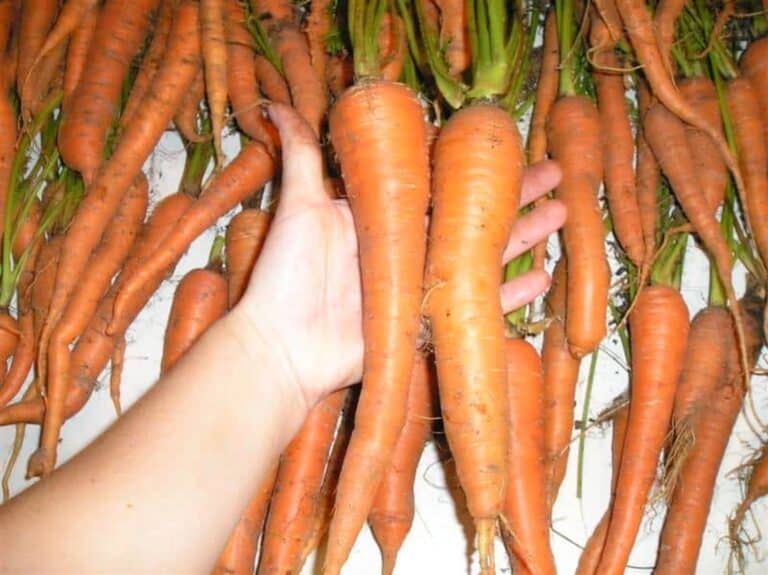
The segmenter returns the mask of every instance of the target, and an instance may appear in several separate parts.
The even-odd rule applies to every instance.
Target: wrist
[[[300,414],[299,421],[303,421],[314,403],[313,399],[308,397],[298,372],[291,358],[290,351],[283,339],[269,321],[257,321],[240,306],[236,306],[223,318],[224,328],[247,360],[244,369],[249,370],[256,370],[269,377],[269,385],[272,390],[279,393],[279,400],[288,404],[291,413]]]

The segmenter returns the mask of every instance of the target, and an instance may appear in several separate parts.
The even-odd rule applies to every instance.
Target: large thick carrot
[[[98,5],[95,4],[88,9],[80,22],[73,31],[68,45],[62,89],[64,94],[62,109],[68,109],[72,96],[78,85],[87,60],[87,54],[98,22],[99,10]],[[71,2],[62,9],[63,14]],[[61,14],[57,24],[61,19]]]
[[[191,206],[192,199],[184,194],[174,194],[163,199],[153,212],[131,254],[126,261],[123,270],[108,294],[102,300],[89,325],[73,349],[70,367],[70,382],[64,404],[65,417],[68,418],[80,411],[92,393],[96,379],[110,359],[114,347],[113,337],[107,334],[107,325],[115,327],[115,337],[121,337],[176,262],[154,274],[144,285],[142,290],[135,291],[132,298],[125,302],[124,315],[112,318],[115,294],[121,284],[134,274],[159,247],[171,232],[182,214]],[[50,240],[39,256],[39,267],[54,276],[42,282],[40,274],[33,288],[33,308],[41,324],[47,312],[43,296],[48,293],[48,300],[53,289],[44,286],[52,285],[56,275],[57,254],[54,246],[49,248]],[[0,411],[0,425],[23,422],[28,423],[41,423],[44,415],[44,402],[40,397],[32,400],[8,406]],[[63,236],[53,236],[59,250]],[[37,297],[36,289],[41,293]]]
[[[40,362],[47,362],[47,370],[39,370],[39,376],[46,386],[46,412],[39,448],[29,459],[27,476],[46,476],[52,472],[56,462],[56,454],[60,431],[65,419],[64,406],[69,379],[71,357],[69,347],[86,329],[102,298],[108,290],[112,278],[120,269],[141,229],[148,201],[148,182],[142,174],[126,196],[104,235],[101,245],[94,251],[88,266],[88,272],[81,280],[77,290],[71,296],[61,319],[52,332],[45,357],[40,358]],[[47,373],[47,379],[41,374]]]
[[[706,390],[686,412],[695,440],[682,465],[673,491],[661,536],[655,572],[659,575],[693,575],[696,571],[696,566],[720,464],[731,435],[731,431],[742,406],[743,388],[734,330],[731,316],[724,310],[719,311],[719,335],[700,341],[701,351],[698,357],[702,358],[709,353],[714,356],[727,355],[721,369],[713,369],[709,374],[699,370],[699,376],[711,380],[713,372],[720,376],[712,388]],[[750,359],[755,360],[761,344],[761,325],[750,314],[746,314],[747,321],[746,330],[750,343]],[[691,342],[686,360],[686,370],[695,351]],[[715,347],[724,347],[724,353],[716,351]]]
[[[747,384],[749,371],[745,337],[741,314],[731,278],[733,263],[733,257],[707,200],[698,185],[698,181],[683,123],[663,105],[657,102],[647,112],[644,119],[644,130],[645,136],[658,161],[661,168],[667,176],[675,195],[698,236],[712,258],[727,297],[728,306],[734,316],[745,379]]]
[[[172,233],[167,236],[163,243],[135,274],[128,278],[117,294],[114,312],[116,318],[124,314],[135,292],[144,290],[153,277],[174,264],[196,237],[210,226],[222,215],[234,207],[266,183],[274,174],[274,163],[271,157],[259,143],[251,143],[209,183],[201,197],[182,215]],[[115,334],[117,327],[111,324],[108,331]]]
[[[434,148],[434,205],[427,266],[425,310],[431,321],[435,349],[441,405],[447,439],[454,455],[458,477],[466,495],[468,508],[475,522],[482,573],[493,573],[493,533],[503,505],[507,478],[508,408],[504,324],[498,295],[501,257],[517,208],[523,168],[523,155],[516,126],[507,113],[494,106],[477,104],[457,112],[442,129]]]
[[[252,37],[244,25],[245,15],[242,7],[237,0],[226,0],[227,68],[228,91],[234,117],[240,129],[250,137],[262,143],[272,152],[279,143],[279,139],[270,123],[264,118],[260,104],[261,99],[255,75],[255,55]]]
[[[62,159],[72,168],[80,172],[87,184],[92,182],[102,161],[109,128],[118,109],[120,93],[132,61],[150,28],[154,12],[160,0],[138,0],[131,2],[120,0],[108,0],[100,12],[95,34],[91,42],[86,65],[70,106],[62,120],[59,132],[59,147]]]
[[[201,41],[206,93],[212,127],[213,139],[216,161],[216,168],[220,169],[224,162],[224,156],[222,148],[222,133],[224,129],[228,96],[227,67],[227,50],[225,30],[224,0],[200,0],[200,21]]]
[[[612,49],[594,56],[596,65],[605,67],[605,70],[596,69],[593,74],[597,96],[602,138],[602,147],[606,196],[613,226],[613,232],[629,258],[638,267],[642,266],[645,256],[645,247],[635,186],[636,180],[633,166],[634,148],[634,140],[625,95],[623,75],[614,71],[621,68],[621,61]]]
[[[599,115],[593,104],[583,96],[566,96],[558,100],[551,110],[548,125],[548,140],[551,156],[560,162],[563,173],[562,180],[554,195],[565,203],[569,216],[563,230],[563,239],[567,261],[573,262],[568,269],[566,332],[569,348],[575,356],[580,357],[594,350],[606,334],[606,313],[610,277],[605,250],[602,217],[597,197],[603,171],[600,149],[601,136]]]
[[[165,59],[153,82],[153,89],[149,92],[134,121],[126,129],[109,161],[104,167],[79,206],[67,233],[61,256],[56,285],[40,343],[41,357],[46,357],[48,339],[64,311],[67,301],[79,282],[92,252],[101,239],[102,234],[118,207],[122,198],[165,129],[189,86],[199,66],[199,41],[197,3],[185,0],[178,5]],[[77,99],[83,96],[78,88]],[[170,264],[170,259],[162,268]]]
[[[768,265],[768,230],[765,225],[765,219],[768,212],[768,141],[765,137],[765,129],[764,120],[761,114],[759,97],[751,82],[742,76],[729,82],[726,93],[728,108],[741,167],[744,174],[746,205],[743,206],[756,247],[764,264]]]
[[[728,179],[727,168],[714,142],[703,132],[696,128],[687,126],[686,131],[696,171],[696,176],[713,213],[717,211],[718,207],[723,203]],[[678,85],[681,94],[693,108],[722,134],[724,135],[717,92],[713,83],[709,78],[702,76],[695,76],[682,81]]]
[[[381,482],[368,517],[368,522],[382,554],[382,575],[391,575],[394,571],[397,555],[412,525],[415,512],[414,493],[414,484],[418,464],[426,442],[430,436],[436,408],[436,392],[431,362],[419,352],[414,363],[409,393],[406,422],[400,434],[392,461]]]
[[[543,446],[546,486],[550,511],[553,505],[566,472],[569,448],[573,431],[575,392],[581,360],[571,355],[567,342],[565,328],[567,289],[566,258],[561,258],[555,268],[549,293],[546,300],[546,310],[550,323],[544,332],[542,348],[544,412],[544,439]]]
[[[623,574],[639,528],[648,494],[654,480],[659,456],[668,430],[674,399],[676,384],[683,365],[689,322],[687,308],[679,292],[668,286],[654,285],[642,290],[629,317],[632,352],[632,374],[629,418],[615,495],[604,548],[596,573],[611,575]]]
[[[258,570],[259,575],[277,575],[300,572],[304,549],[311,534],[317,510],[327,459],[332,446],[340,413],[346,397],[346,390],[341,390],[330,395],[312,409],[302,427],[281,456],[279,468],[271,498],[269,510],[263,533]]]
[[[228,225],[226,235],[226,268],[229,285],[228,292],[229,307],[233,307],[240,299],[245,291],[253,269],[267,235],[271,218],[271,213],[262,209],[245,208],[231,219]]]
[[[580,556],[575,575],[594,575],[604,546],[610,520],[611,508],[609,502],[609,506],[587,542]],[[613,425],[612,444],[612,484],[611,503],[613,500],[614,494],[623,451],[629,412],[629,403],[627,403],[615,412],[612,418]]]
[[[212,570],[212,575],[252,575],[258,547],[259,536],[272,492],[277,472],[277,464],[275,463],[259,487],[243,513]]]
[[[502,512],[502,530],[507,548],[521,572],[543,575],[556,573],[555,561],[549,542],[549,523],[543,452],[544,438],[543,369],[541,359],[536,349],[524,339],[507,338],[506,344],[509,414],[508,473],[505,501]]]
[[[363,388],[356,412],[355,426],[339,481],[335,512],[330,525],[325,569],[328,574],[338,573],[368,515],[380,481],[393,454],[399,432],[405,421],[409,385],[419,329],[426,242],[425,216],[429,199],[429,164],[426,133],[421,106],[415,94],[404,85],[377,80],[361,82],[343,94],[332,109],[329,120],[331,140],[338,157],[358,236],[363,296],[363,328],[365,347]]]
[[[151,41],[144,54],[139,69],[133,82],[129,96],[124,106],[120,121],[121,125],[125,126],[130,123],[145,97],[152,84],[153,79],[163,59],[172,23],[174,2],[165,0],[160,3]]]
[[[227,284],[223,275],[216,270],[203,268],[190,271],[182,279],[177,286],[169,316],[165,334],[161,364],[161,373],[167,373],[215,321],[224,315],[227,309]]]

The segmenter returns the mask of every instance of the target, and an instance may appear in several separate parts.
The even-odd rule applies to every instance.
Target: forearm
[[[234,313],[213,326],[185,358],[107,432],[48,479],[31,488],[0,509],[0,571],[51,572],[206,572],[212,565],[236,521],[271,464],[298,429],[306,413],[306,406],[289,370],[262,335]]]

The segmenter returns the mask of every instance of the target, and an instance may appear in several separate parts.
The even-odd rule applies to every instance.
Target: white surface
[[[469,563],[467,556],[473,552],[466,536],[471,528],[466,515],[452,495],[458,493],[455,475],[445,473],[435,446],[430,442],[421,460],[416,487],[416,517],[411,533],[400,553],[396,574],[437,573],[461,575],[477,572],[476,556]],[[580,549],[605,509],[609,492],[611,428],[591,428],[587,434],[583,500],[576,499],[576,446],[574,442],[567,475],[554,511],[552,542],[560,573],[566,574],[574,572]],[[186,271],[205,264],[215,231],[209,231],[196,241],[177,268],[172,278],[164,283],[129,331],[122,390],[123,404],[129,406],[152,385],[158,376],[163,334],[175,285]],[[741,498],[738,482],[726,473],[737,466],[757,441],[740,417],[722,467],[699,562],[699,574],[724,574],[729,549],[721,540],[725,534],[727,517]],[[108,389],[100,383],[108,380],[108,368],[92,397],[81,412],[64,426],[59,453],[62,462],[76,453],[115,420]],[[627,373],[618,339],[614,337],[605,342],[599,360],[590,414],[594,418],[627,384]],[[154,201],[175,189],[181,173],[183,154],[178,139],[169,133],[147,165]],[[639,569],[628,569],[628,573],[646,573],[654,562],[659,529],[663,519],[661,511],[655,514],[651,512],[638,537],[630,563]],[[707,285],[706,261],[694,250],[687,259],[683,290],[692,316],[705,304]],[[379,552],[368,530],[364,528],[343,573],[348,575],[378,573],[380,566]],[[27,458],[35,448],[38,437],[37,426],[29,426],[25,446],[11,480],[14,494],[30,484],[23,478]],[[750,554],[749,574],[767,572],[766,543],[757,544],[759,559]],[[766,382],[764,377],[754,377],[757,405],[764,419],[768,420],[768,399],[763,391]],[[3,465],[13,445],[14,427],[0,428],[0,460]],[[580,417],[589,360],[584,360],[577,393],[576,418]],[[499,572],[508,573],[505,551],[499,541],[496,549]],[[766,503],[758,502],[753,509],[766,530]],[[312,573],[311,560],[304,572]]]

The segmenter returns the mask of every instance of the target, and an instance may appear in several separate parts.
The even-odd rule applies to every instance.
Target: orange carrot
[[[441,30],[440,28],[441,38],[445,44],[445,56],[449,66],[450,73],[455,76],[461,75],[467,68],[471,61],[467,9],[464,2],[453,0],[435,0],[440,12]]]
[[[600,148],[600,120],[596,109],[588,99],[578,96],[568,96],[558,99],[550,113],[548,127],[548,138],[551,156],[560,162],[563,173],[562,181],[555,192],[555,197],[561,199],[568,209],[569,217],[563,229],[563,239],[567,261],[575,263],[569,267],[567,283],[567,299],[566,336],[571,353],[579,358],[595,349],[606,334],[606,312],[610,277],[605,250],[602,218],[596,195],[602,178],[603,169]]]
[[[92,252],[100,240],[105,229],[118,207],[123,196],[166,127],[183,96],[186,92],[198,67],[199,55],[197,6],[195,2],[185,0],[178,5],[173,30],[164,61],[153,82],[153,87],[132,124],[126,128],[110,160],[104,167],[79,206],[66,236],[49,313],[39,346],[42,358],[47,356],[47,340],[64,312],[67,301],[79,282]],[[76,97],[80,99],[82,92],[79,88]],[[91,52],[99,45],[94,41]]]
[[[17,69],[17,80],[16,84],[18,92],[23,93],[24,89],[37,54],[43,45],[51,27],[57,17],[58,5],[57,0],[26,0],[21,5],[21,18],[19,24],[19,51]]]
[[[379,56],[381,63],[381,77],[386,80],[393,81],[397,81],[400,77],[404,66],[407,53],[407,49],[404,24],[401,18],[395,14],[388,12],[383,16],[379,36]]]
[[[232,107],[232,113],[240,129],[250,137],[262,143],[271,151],[280,143],[274,128],[263,116],[257,82],[255,78],[255,56],[252,37],[244,25],[245,16],[242,7],[237,0],[226,0],[227,70],[228,91]]]
[[[674,75],[675,69],[671,54],[674,38],[676,20],[683,11],[685,4],[685,0],[660,0],[657,4],[653,21],[659,52],[663,60],[663,65],[671,79]]]
[[[751,42],[748,46],[740,62],[740,67],[744,76],[751,82],[759,97],[758,100],[762,115],[765,138],[768,142],[768,37],[764,37]]]
[[[394,570],[397,555],[411,527],[415,513],[414,494],[414,484],[418,464],[426,442],[431,434],[432,423],[435,416],[436,400],[431,362],[419,352],[415,358],[409,393],[406,422],[400,434],[392,460],[380,484],[368,518],[369,524],[382,553],[382,575],[390,575]]]
[[[244,511],[216,563],[212,571],[212,575],[252,575],[254,571],[254,565],[258,547],[257,545],[263,522],[272,493],[277,471],[277,464],[275,464],[260,485],[255,494]]]
[[[125,358],[126,344],[125,337],[116,335],[113,339],[113,348],[110,360],[110,396],[115,412],[119,418],[122,414],[122,409],[120,395],[122,370],[124,365]]]
[[[315,0],[311,3],[304,30],[307,38],[311,62],[317,76],[324,84],[326,80],[328,57],[328,53],[326,47],[326,40],[331,31],[331,19],[332,17],[330,0]]]
[[[435,349],[441,405],[447,439],[454,456],[459,479],[467,498],[467,504],[475,524],[482,573],[493,573],[493,536],[496,522],[502,509],[507,478],[508,411],[504,324],[498,295],[501,257],[518,205],[523,168],[523,157],[519,134],[511,117],[499,107],[478,104],[459,110],[442,129],[434,148],[434,204],[425,284],[426,296],[425,310],[431,321]]]
[[[708,331],[694,344],[693,335],[701,313],[694,319],[685,367],[678,390],[678,396],[686,388],[699,387],[691,380],[701,378],[701,388],[696,391],[683,411],[694,439],[680,466],[661,535],[655,573],[661,575],[694,574],[720,463],[731,435],[731,431],[742,405],[743,387],[732,319],[725,309],[711,308],[702,313],[707,314]],[[759,323],[747,313],[747,333],[750,338],[750,357],[754,361],[761,345]],[[707,356],[720,357],[719,364],[713,365]],[[701,369],[710,364],[711,370]]]
[[[727,101],[740,164],[744,173],[746,192],[746,205],[743,206],[755,244],[764,264],[768,265],[768,230],[764,224],[768,208],[768,140],[764,137],[765,127],[761,114],[759,98],[751,83],[743,77],[732,80],[727,87]]]
[[[629,318],[632,352],[632,372],[630,412],[616,490],[604,548],[596,574],[623,574],[638,531],[647,497],[654,480],[658,460],[667,432],[673,405],[677,380],[682,369],[688,333],[688,311],[680,293],[668,286],[655,285],[642,289]]]
[[[19,342],[21,333],[17,320],[6,311],[0,311],[0,372],[4,377],[7,367],[7,360],[15,351]]]
[[[261,91],[267,99],[272,101],[290,105],[291,101],[291,97],[286,82],[280,73],[272,64],[268,59],[260,55],[256,55],[254,60],[255,68],[255,76]]]
[[[758,499],[768,494],[768,446],[763,446],[762,450],[758,458],[753,461],[751,468],[744,498],[734,512],[729,521],[729,525],[730,537],[733,543],[737,543],[740,539],[738,534],[742,527],[743,520],[753,503]]]
[[[4,81],[0,81],[0,132],[1,136],[0,141],[0,214],[5,215],[7,200],[9,191],[11,172],[16,150],[17,128],[16,114],[10,98],[9,88]],[[0,237],[3,236],[5,221],[5,217],[0,217]]]
[[[72,168],[80,172],[87,184],[92,182],[101,163],[108,131],[117,111],[120,92],[132,61],[139,49],[150,26],[158,0],[137,0],[133,2],[111,0],[105,3],[99,15],[99,21],[88,52],[87,62],[67,113],[62,119],[59,131],[59,147],[62,159]]]
[[[604,546],[609,524],[611,510],[610,505],[606,511],[590,537],[581,554],[575,575],[594,575]],[[613,500],[626,434],[629,411],[629,404],[627,403],[612,416],[613,425],[612,446],[612,488],[611,501]]]
[[[62,109],[68,109],[72,96],[78,85],[87,60],[87,54],[96,29],[99,13],[99,7],[95,3],[85,14],[81,21],[73,31],[68,47],[63,82],[64,99],[62,105]],[[62,15],[71,3],[70,1],[62,10]],[[57,25],[62,20],[60,15]]]
[[[88,273],[80,280],[80,284],[69,300],[60,321],[52,331],[45,356],[39,360],[47,363],[47,371],[40,370],[39,376],[45,384],[46,396],[46,411],[39,449],[29,460],[27,476],[45,476],[52,472],[56,462],[56,453],[61,427],[65,420],[64,407],[69,379],[71,357],[69,347],[86,329],[102,298],[107,291],[113,276],[117,273],[128,254],[141,228],[148,201],[148,182],[142,174],[126,196],[104,235],[101,245],[94,251],[89,263]]]
[[[545,480],[548,496],[548,503],[550,510],[554,504],[566,471],[569,448],[573,430],[575,391],[581,361],[572,355],[568,348],[565,330],[567,288],[566,267],[565,259],[561,258],[555,268],[549,293],[546,300],[547,315],[550,319],[550,324],[544,332],[542,348],[542,358],[544,382],[544,450]]]
[[[224,276],[213,269],[194,269],[186,274],[177,286],[172,305],[165,334],[161,367],[161,374],[169,371],[215,321],[224,315],[227,309],[227,285]]]
[[[544,409],[542,392],[544,387],[542,363],[537,351],[531,344],[522,339],[507,338],[506,344],[509,414],[508,469],[506,496],[502,512],[503,533],[507,548],[519,570],[539,575],[554,574],[556,570],[554,558],[549,542],[549,526],[543,457]]]
[[[200,20],[201,42],[206,93],[212,127],[213,141],[215,153],[217,170],[223,166],[224,158],[222,147],[222,133],[224,129],[227,103],[228,99],[227,86],[227,50],[224,19],[224,0],[200,0]]]
[[[546,158],[547,144],[547,119],[558,94],[558,69],[560,61],[556,16],[554,10],[550,10],[546,17],[542,50],[541,69],[536,88],[536,95],[530,127],[528,134],[528,157],[530,165]]]
[[[642,266],[645,256],[645,247],[635,186],[635,174],[633,166],[634,142],[625,96],[623,75],[614,71],[621,68],[621,61],[612,49],[594,56],[595,66],[603,66],[605,70],[598,68],[592,72],[596,88],[602,135],[602,147],[606,196],[613,226],[613,232],[629,258],[638,267]],[[593,30],[597,27],[594,21]]]
[[[341,390],[330,395],[312,409],[300,430],[282,454],[263,534],[258,571],[258,575],[293,573],[299,573],[303,559],[303,551],[309,538],[319,503],[318,498],[322,485],[325,467],[332,444],[340,413],[346,397],[346,390]]]
[[[271,157],[259,143],[251,143],[209,183],[203,194],[182,216],[171,234],[166,237],[163,243],[135,274],[128,278],[118,293],[115,302],[114,316],[119,317],[124,314],[135,292],[144,290],[149,281],[157,274],[174,264],[194,239],[216,221],[221,216],[262,186],[271,178],[274,171],[274,164]],[[117,333],[117,327],[110,324],[109,333]]]
[[[179,133],[187,142],[194,143],[199,143],[204,142],[210,138],[210,134],[200,134],[198,127],[198,119],[200,108],[200,104],[205,95],[205,89],[204,74],[202,68],[197,71],[191,85],[182,100],[173,118],[174,124]]]
[[[260,209],[244,209],[231,219],[228,225],[226,236],[226,267],[229,287],[228,294],[229,307],[233,307],[240,299],[245,291],[253,269],[265,240],[271,219],[271,213]]]
[[[660,181],[660,175],[659,168],[654,155],[647,143],[642,126],[638,126],[636,137],[636,180],[635,185],[638,205],[645,246],[645,258],[644,267],[649,268],[656,249],[656,235],[658,212],[657,191]],[[649,91],[643,82],[638,88],[638,98],[641,121],[651,104]]]
[[[338,573],[367,517],[383,474],[394,452],[399,432],[405,422],[408,389],[417,342],[426,242],[425,216],[429,197],[429,172],[426,134],[421,106],[415,94],[404,85],[378,80],[371,80],[359,84],[344,93],[332,109],[329,120],[331,140],[338,157],[358,236],[363,296],[363,329],[365,346],[363,390],[356,411],[355,427],[341,473],[335,506],[337,511],[331,521],[324,569],[330,574]]]
[[[140,67],[133,82],[129,96],[124,106],[120,120],[121,126],[126,126],[131,122],[151,86],[154,77],[162,61],[167,44],[172,22],[174,2],[166,0],[161,1],[151,41],[142,59]]]
[[[336,99],[353,83],[353,67],[351,57],[340,55],[334,55],[329,58],[326,70],[326,81],[330,92]]]
[[[714,142],[701,130],[687,126],[686,131],[699,183],[713,214],[724,201],[728,177],[727,169]],[[723,131],[718,96],[713,82],[704,76],[697,76],[686,79],[678,84],[679,89],[681,94],[693,108],[723,135]]]

